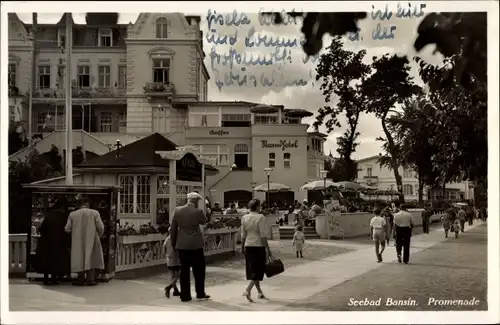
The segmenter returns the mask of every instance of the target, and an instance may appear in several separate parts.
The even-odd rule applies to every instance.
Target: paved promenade
[[[281,275],[264,281],[263,289],[270,300],[258,300],[254,303],[249,303],[241,295],[246,285],[244,278],[244,262],[241,258],[210,264],[207,269],[207,293],[212,296],[211,300],[182,303],[177,299],[166,299],[163,295],[165,274],[152,275],[135,279],[114,279],[109,283],[93,287],[76,287],[69,285],[45,287],[37,283],[29,283],[25,280],[10,280],[10,310],[15,311],[131,311],[283,311],[410,310],[486,310],[487,272],[487,225],[476,223],[457,239],[451,238],[445,239],[441,228],[435,226],[430,234],[420,234],[412,237],[412,254],[409,265],[397,263],[394,246],[389,247],[384,254],[384,263],[376,263],[372,244],[366,239],[330,241],[309,241],[305,247],[305,259],[295,259],[290,241],[276,241],[271,244],[276,256],[284,260],[286,271]],[[471,306],[444,307],[428,303],[429,298],[442,299],[475,299],[479,302]],[[350,301],[363,300],[375,301],[381,298],[381,306],[350,306]],[[387,298],[405,301],[416,301],[408,306],[386,306]]]

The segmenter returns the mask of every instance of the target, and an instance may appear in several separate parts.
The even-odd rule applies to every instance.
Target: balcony
[[[378,176],[372,176],[364,175],[363,178],[367,185],[370,186],[377,185],[379,181],[378,178]]]
[[[110,87],[86,87],[82,88],[72,87],[72,99],[74,103],[91,104],[104,104],[107,102],[114,104],[126,104],[126,88]],[[64,103],[65,97],[65,88],[38,88],[34,90],[33,99],[33,103],[55,103],[59,102]]]
[[[175,96],[176,92],[174,84],[170,82],[166,83],[160,82],[149,82],[144,85],[143,89],[144,91],[144,95],[148,97],[148,99],[151,99],[157,97],[163,97],[172,98]]]

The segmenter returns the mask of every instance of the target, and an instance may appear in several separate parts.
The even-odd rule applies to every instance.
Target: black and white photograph
[[[58,324],[87,320],[96,322],[248,324],[363,323],[499,323],[499,262],[498,1],[320,2],[29,2],[2,2],[2,214],[2,318],[7,324],[32,322]]]

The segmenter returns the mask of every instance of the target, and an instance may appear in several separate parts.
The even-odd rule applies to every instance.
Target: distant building
[[[398,190],[393,170],[385,166],[381,166],[378,162],[379,156],[378,155],[357,160],[358,166],[358,173],[357,182],[364,185],[374,187],[382,190],[387,189]],[[473,200],[474,196],[473,184],[469,181],[457,183],[447,183],[445,189],[445,195],[444,199],[451,200]],[[418,200],[418,176],[414,170],[405,168],[400,168],[399,172],[402,178],[403,184],[403,188],[399,190],[404,193],[406,200]],[[431,193],[431,199],[439,199],[442,195],[442,190],[440,189]],[[428,188],[424,187],[424,200],[428,199]]]

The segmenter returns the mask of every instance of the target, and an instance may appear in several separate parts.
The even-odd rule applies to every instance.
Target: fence
[[[150,234],[142,236],[119,236],[117,241],[116,256],[116,272],[149,267],[164,264],[166,263],[166,253],[162,245],[167,235],[157,234]],[[208,229],[204,231],[205,243],[204,251],[206,256],[212,256],[236,251],[236,236],[240,230],[236,228],[222,228],[220,229]],[[26,251],[27,234],[9,234],[9,273],[26,273]]]

